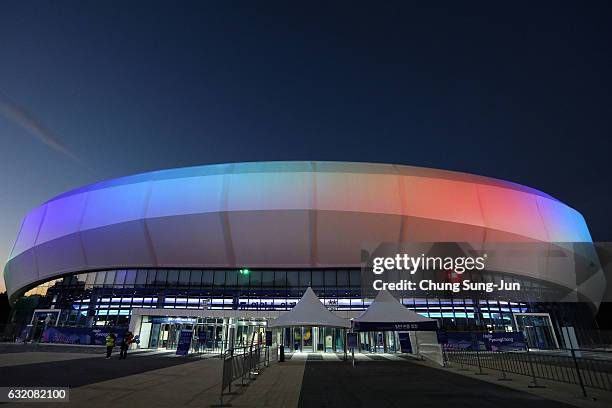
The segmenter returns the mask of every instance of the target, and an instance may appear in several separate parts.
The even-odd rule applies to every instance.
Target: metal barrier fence
[[[486,369],[500,371],[502,376],[501,380],[507,380],[506,373],[510,373],[532,377],[530,387],[542,387],[537,383],[537,379],[549,380],[579,385],[584,396],[587,396],[586,387],[604,390],[612,392],[612,356],[592,357],[585,356],[584,352],[579,350],[560,350],[556,352],[545,353],[529,351],[505,351],[461,350],[453,348],[443,347],[445,365],[458,364],[463,370],[466,365],[479,368],[477,374],[483,374],[482,369]]]
[[[227,350],[223,356],[223,363],[221,387],[220,398],[220,405],[223,406],[223,398],[226,388],[230,394],[231,392],[232,383],[240,378],[241,386],[247,385],[259,372],[263,365],[267,367],[271,361],[277,361],[276,357],[271,360],[271,356],[277,356],[277,347],[257,346],[253,348],[242,348],[239,350]]]

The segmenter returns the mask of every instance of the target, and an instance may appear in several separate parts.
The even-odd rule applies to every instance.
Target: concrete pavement
[[[235,382],[231,394],[226,394],[224,401],[235,407],[335,407],[389,407],[415,405],[420,408],[446,406],[451,400],[453,407],[541,408],[577,406],[583,408],[602,408],[612,406],[612,399],[607,399],[606,393],[599,393],[597,401],[581,399],[575,386],[560,383],[548,384],[546,389],[527,389],[528,378],[519,376],[511,382],[499,382],[497,373],[475,377],[472,370],[462,372],[452,368],[443,368],[404,356],[360,354],[356,356],[357,365],[354,369],[350,361],[342,361],[343,355],[293,353],[285,363],[274,363],[264,369],[247,387],[239,387],[240,381]],[[222,365],[220,359],[209,356],[202,358],[175,357],[171,352],[147,351],[131,355],[124,361],[116,358],[109,360],[89,354],[46,352],[0,354],[0,385],[70,385],[70,406],[81,407],[123,406],[138,407],[209,407],[218,404]],[[41,403],[18,403],[15,407],[42,407]],[[65,403],[45,404],[44,406],[66,407]]]

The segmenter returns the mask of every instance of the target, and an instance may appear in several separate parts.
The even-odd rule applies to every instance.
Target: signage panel
[[[357,348],[358,342],[358,333],[347,333],[347,346],[349,349],[353,349]]]
[[[186,356],[188,354],[191,343],[192,336],[193,334],[193,330],[181,330],[179,337],[176,353],[176,355],[182,355]]]
[[[412,348],[409,333],[407,332],[401,332],[397,334],[399,335],[400,348],[402,353],[412,353]]]
[[[412,323],[402,322],[355,322],[354,325],[355,330],[360,331],[435,331],[438,329],[438,325],[437,321],[426,321],[422,322],[416,322]]]

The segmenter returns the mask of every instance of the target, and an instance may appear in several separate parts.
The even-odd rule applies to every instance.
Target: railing
[[[537,383],[538,379],[554,381],[579,385],[584,396],[587,396],[586,387],[591,388],[612,391],[612,355],[598,355],[580,350],[562,350],[550,352],[516,351],[506,351],[460,350],[455,348],[443,347],[445,366],[459,365],[462,370],[466,366],[471,366],[479,368],[477,374],[483,374],[483,369],[499,371],[503,379],[507,379],[506,374],[510,373],[532,377],[530,387],[542,387]]]
[[[224,351],[223,360],[223,364],[220,397],[220,406],[223,406],[223,399],[226,388],[230,394],[231,392],[232,383],[240,379],[242,387],[249,384],[260,371],[262,364],[266,367],[272,362],[276,362],[277,351],[277,347],[256,346],[252,348],[243,347],[245,348]]]

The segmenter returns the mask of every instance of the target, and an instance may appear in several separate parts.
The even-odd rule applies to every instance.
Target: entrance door
[[[313,328],[310,326],[305,326],[304,328],[303,326],[302,345],[302,351],[305,352],[313,352]]]
[[[551,349],[558,348],[558,343],[553,329],[551,320],[548,313],[515,313],[514,316],[518,330],[523,332],[528,346],[529,348],[544,349]]]
[[[31,322],[32,328],[29,339],[34,339],[32,340],[38,341],[41,339],[43,332],[48,326],[55,326],[57,323],[61,309],[37,309],[34,310]]]

